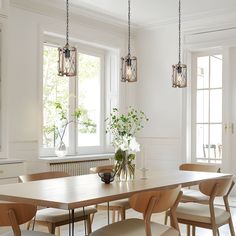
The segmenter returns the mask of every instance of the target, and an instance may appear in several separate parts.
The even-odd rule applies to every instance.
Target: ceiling
[[[176,20],[178,13],[178,0],[131,0],[131,21],[138,26],[143,27],[150,25],[173,20]],[[127,21],[127,0],[69,0],[70,5],[73,6],[73,11],[80,10],[88,10],[95,14],[103,15],[111,17],[116,20]],[[182,0],[182,8],[183,18],[192,17],[202,17],[202,15],[208,15],[209,13],[218,14],[227,14],[227,11],[234,9],[236,10],[236,0]],[[65,0],[34,0],[34,2],[38,2],[57,7],[65,7]]]

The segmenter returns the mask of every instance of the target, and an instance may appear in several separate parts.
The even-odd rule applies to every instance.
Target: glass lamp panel
[[[208,147],[207,149],[208,141],[208,136],[209,130],[208,132],[209,125],[207,124],[197,124],[196,127],[196,152],[197,158],[208,158]]]
[[[77,67],[76,69],[77,61],[77,51],[75,47],[68,47],[66,46],[62,48],[58,48],[59,57],[58,66],[58,75],[61,76],[67,76],[71,77],[72,76],[76,76],[77,72]]]
[[[196,119],[197,123],[207,123],[209,120],[209,90],[197,90],[197,102]]]
[[[100,121],[101,113],[101,61],[100,57],[79,53],[79,68],[78,87],[77,86],[78,93],[78,106],[88,111],[88,116],[96,126],[95,130],[90,128],[86,129],[82,126],[78,124],[78,140],[77,145],[81,147],[84,146],[100,146],[100,127],[101,119]]]
[[[210,57],[211,65],[210,82],[210,87],[213,88],[221,88],[222,86],[222,55],[215,55]]]
[[[124,58],[121,58],[121,81],[124,82],[137,82],[137,59],[138,58],[134,57],[129,58],[128,56]]]
[[[183,88],[187,87],[187,66],[183,64],[177,64],[172,66],[173,71],[172,72],[172,87],[177,88]]]
[[[209,88],[209,56],[206,56],[202,57],[198,57],[197,60],[197,89]]]
[[[210,149],[209,154],[210,152],[210,158],[213,159],[217,159],[222,158],[222,124],[211,124],[210,127],[210,143],[209,145]]]
[[[214,90],[210,90],[210,122],[213,123],[221,123],[222,121],[222,89],[212,89]]]

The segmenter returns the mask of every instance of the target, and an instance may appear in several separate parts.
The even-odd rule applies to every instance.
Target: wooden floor
[[[95,230],[107,224],[107,212],[99,211],[101,212],[96,213],[93,224],[92,228]],[[80,223],[76,223],[75,227],[76,233],[75,235],[82,236],[84,235],[84,223],[82,222],[78,222]],[[209,230],[197,228],[196,236],[211,236],[212,234],[211,230]],[[220,229],[220,236],[228,236],[230,235],[228,226],[226,225],[227,226],[222,226]],[[137,213],[132,210],[128,210],[127,213],[127,218],[136,217],[142,218],[141,214]],[[164,214],[155,214],[157,215],[153,215],[152,220],[158,222],[164,222]],[[232,215],[233,217],[234,225],[236,228],[236,206],[232,207],[231,208]],[[61,236],[68,236],[68,226],[64,226],[62,227],[61,228]],[[180,225],[181,230],[181,234],[182,236],[186,236],[186,226],[184,225]],[[40,226],[36,226],[35,230],[43,231],[47,232],[47,228]],[[9,229],[5,228],[0,228],[0,235],[1,235],[7,230]]]

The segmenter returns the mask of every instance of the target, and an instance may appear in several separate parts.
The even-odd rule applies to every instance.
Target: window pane
[[[198,89],[207,88],[209,87],[209,57],[207,56],[203,57],[198,57],[197,60],[197,87]]]
[[[208,158],[208,153],[206,147],[206,146],[208,143],[208,125],[197,125],[196,136],[196,154],[197,158]]]
[[[210,122],[214,122],[221,123],[222,121],[222,89],[215,89],[210,91]]]
[[[222,125],[220,124],[213,124],[211,125],[210,126],[210,158],[215,159],[217,158],[218,159],[222,157]]]
[[[57,65],[58,57],[58,51],[56,47],[48,46],[44,45],[43,66],[43,147],[51,148],[57,145],[58,138],[56,133],[53,128],[54,126],[58,127],[59,131],[62,132],[61,127],[61,123],[60,118],[57,113],[55,107],[55,102],[60,102],[64,109],[67,115],[68,113],[68,108],[69,86],[69,80],[66,78],[57,76],[57,72],[58,64]],[[68,146],[68,134],[67,131],[64,137],[63,140]]]
[[[85,54],[79,53],[79,71],[78,94],[78,105],[83,108],[88,112],[88,117],[95,123],[96,127],[95,129],[86,129],[79,125],[78,128],[78,146],[96,146],[100,145],[100,126],[101,120],[100,122],[101,108],[101,94],[100,90],[101,82],[101,58],[99,57],[89,55]]]
[[[197,123],[208,123],[209,117],[209,90],[198,90],[197,93]]]
[[[217,56],[212,56],[210,57],[211,65],[210,87],[213,88],[221,88],[222,86],[222,55],[215,55]]]

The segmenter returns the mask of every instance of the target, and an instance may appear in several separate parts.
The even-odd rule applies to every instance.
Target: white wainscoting
[[[36,140],[26,140],[24,141],[13,141],[9,142],[9,158],[12,159],[19,159],[28,160],[37,159],[38,157],[38,141]]]
[[[142,138],[138,138],[138,140],[141,146],[140,149],[142,150],[137,155],[136,163],[139,169],[144,167],[150,170],[169,169],[178,169],[178,167],[182,160],[180,157],[181,147],[179,138],[170,138],[148,137],[140,137]]]

